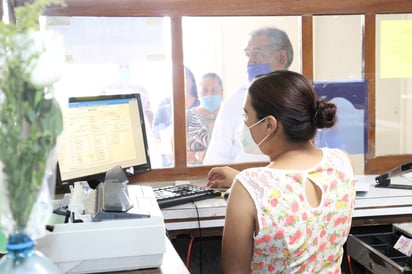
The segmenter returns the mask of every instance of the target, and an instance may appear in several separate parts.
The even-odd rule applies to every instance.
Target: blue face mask
[[[210,112],[212,112],[219,108],[221,104],[222,100],[222,96],[218,95],[214,95],[210,96],[203,96],[199,98],[200,104],[203,107]]]
[[[270,63],[266,63],[262,64],[249,64],[247,67],[248,78],[249,82],[252,82],[257,76],[265,74],[271,72],[272,70],[270,66]]]

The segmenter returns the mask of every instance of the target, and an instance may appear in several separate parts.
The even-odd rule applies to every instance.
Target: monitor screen
[[[83,181],[96,182],[103,181],[106,172],[116,166],[120,166],[131,175],[151,169],[141,98],[139,94],[126,94],[122,95],[106,95],[87,97],[75,97],[69,98],[68,107],[63,110],[64,130],[57,140],[58,168],[57,185],[67,182]]]

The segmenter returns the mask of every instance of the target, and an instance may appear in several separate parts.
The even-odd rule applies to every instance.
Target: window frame
[[[46,15],[55,16],[145,16],[169,16],[171,20],[173,75],[174,118],[175,168],[156,169],[135,176],[130,180],[135,183],[140,182],[182,180],[205,178],[211,166],[204,166],[188,167],[186,163],[186,138],[185,127],[180,126],[185,122],[185,105],[184,98],[181,94],[184,90],[183,60],[182,27],[182,16],[281,16],[294,15],[301,16],[302,36],[302,72],[311,82],[313,78],[313,16],[322,15],[339,15],[358,14],[365,15],[365,24],[363,32],[364,75],[368,85],[368,150],[364,157],[364,174],[375,174],[382,173],[404,162],[411,161],[412,155],[408,154],[400,155],[375,156],[375,73],[376,69],[375,56],[375,24],[376,14],[399,13],[412,13],[412,5],[410,0],[397,0],[393,1],[373,0],[360,2],[356,0],[341,1],[337,0],[326,1],[284,1],[280,0],[268,1],[260,0],[253,2],[242,0],[229,0],[223,2],[219,0],[201,1],[179,0],[172,1],[168,0],[145,1],[141,0],[66,0],[66,7],[53,6],[46,10]],[[234,168],[243,169],[252,165],[249,164],[233,164]],[[17,5],[23,4],[25,0],[17,0]],[[252,166],[258,166],[263,164],[254,163]]]

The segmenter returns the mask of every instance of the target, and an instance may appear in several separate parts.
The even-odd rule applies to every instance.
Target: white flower
[[[19,50],[21,55],[20,57],[26,66],[24,68],[30,78],[29,81],[34,85],[38,87],[42,87],[50,85],[54,83],[60,79],[62,75],[65,61],[63,36],[57,33],[50,31],[31,31],[27,34],[16,34],[15,41],[18,48],[14,48],[15,53],[19,54]]]
[[[64,46],[63,37],[59,34],[55,32],[47,31],[41,31],[39,32],[31,32],[30,34],[32,37],[34,43],[33,44],[32,52],[37,52],[40,54],[31,72],[31,76],[30,80],[34,85],[39,87],[44,86],[50,85],[54,83],[59,80],[62,76],[65,61]]]

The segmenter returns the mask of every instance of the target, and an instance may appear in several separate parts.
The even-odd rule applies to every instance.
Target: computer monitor
[[[78,181],[87,181],[95,186],[100,182],[104,181],[105,173],[118,165],[130,175],[150,170],[151,166],[142,105],[140,94],[124,94],[120,95],[103,95],[87,97],[75,97],[69,98],[68,107],[63,110],[64,130],[57,140],[58,167],[57,172],[57,186]]]

